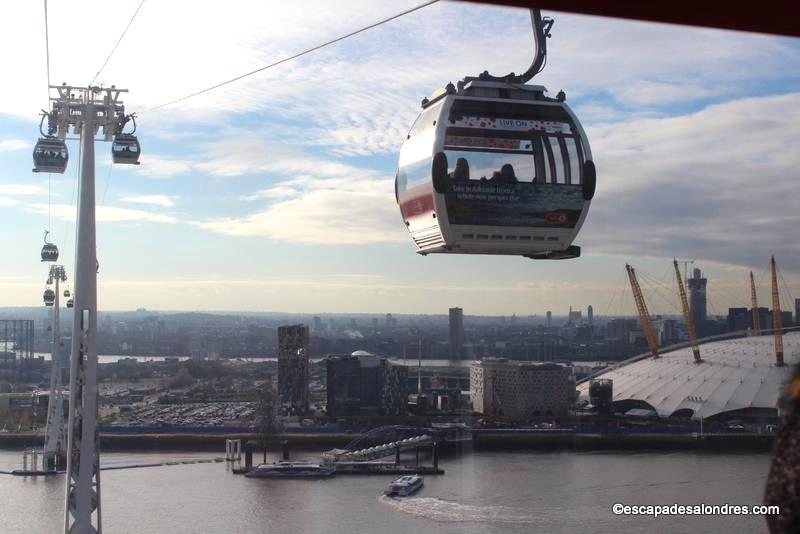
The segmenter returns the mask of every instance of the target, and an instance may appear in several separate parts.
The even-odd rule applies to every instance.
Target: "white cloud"
[[[46,190],[42,186],[27,184],[0,184],[0,194],[13,196],[30,195],[39,195],[46,194]]]
[[[18,201],[14,199],[8,198],[0,197],[0,207],[5,207],[14,205],[18,204]]]
[[[393,180],[381,177],[372,171],[350,167],[331,162],[298,159],[281,161],[274,164],[279,168],[308,170],[313,167],[324,169],[319,177],[305,176],[282,182],[275,188],[283,192],[293,191],[292,197],[275,201],[261,210],[242,217],[220,219],[196,223],[199,227],[227,235],[260,236],[272,239],[306,243],[327,244],[361,244],[391,241],[402,241],[407,239],[392,198]],[[345,176],[325,178],[325,170],[332,175],[334,170],[340,170]],[[267,198],[261,191],[251,197]]]
[[[293,197],[298,195],[298,190],[292,187],[282,185],[274,187],[268,188],[257,191],[253,194],[247,195],[241,197],[242,200],[251,201],[265,199],[269,199]]]
[[[0,152],[14,151],[29,148],[31,145],[31,143],[27,141],[18,139],[8,139],[6,140],[0,140]]]
[[[171,197],[164,195],[135,195],[133,196],[129,196],[121,197],[120,200],[124,202],[135,203],[140,204],[161,206],[169,208],[174,206],[175,203]]]
[[[174,217],[169,215],[140,210],[108,206],[98,206],[96,209],[96,220],[99,222],[149,222],[169,224],[174,224],[179,221]],[[37,203],[26,207],[29,211],[41,214],[47,214],[49,209],[53,217],[59,219],[67,221],[74,222],[76,217],[76,207],[66,204],[55,204],[50,206]]]
[[[157,179],[170,178],[191,173],[192,169],[192,162],[188,160],[175,159],[153,155],[149,155],[143,150],[139,165],[134,168],[130,169],[145,177]],[[120,166],[126,169],[127,166]]]
[[[778,96],[746,99],[710,106],[698,112],[675,118],[637,120],[589,130],[598,171],[598,190],[581,237],[586,251],[633,256],[688,257],[739,265],[757,266],[763,264],[773,252],[782,256],[787,269],[797,270],[800,263],[800,245],[787,236],[800,222],[796,209],[796,185],[793,178],[800,163],[800,141],[796,125],[800,123],[800,92]]]

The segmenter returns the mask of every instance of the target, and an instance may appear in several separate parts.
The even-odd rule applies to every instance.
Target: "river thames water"
[[[457,456],[445,456],[440,463],[446,474],[425,477],[425,487],[413,497],[398,500],[380,496],[392,476],[339,476],[325,480],[257,480],[231,474],[224,463],[187,464],[106,471],[101,472],[103,530],[108,533],[333,533],[471,533],[682,532],[766,532],[765,520],[759,516],[624,517],[612,515],[612,504],[760,504],[769,464],[768,454],[724,454],[673,452],[612,453],[472,452]],[[64,474],[36,479],[1,474],[0,479],[0,533],[54,533],[63,529]],[[101,463],[107,466],[216,457],[220,454],[182,452],[166,453],[114,453],[103,454]],[[21,451],[1,450],[0,471],[21,468]]]

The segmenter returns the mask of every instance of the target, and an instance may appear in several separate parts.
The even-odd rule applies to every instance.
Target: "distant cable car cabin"
[[[43,298],[45,305],[49,307],[54,305],[55,297],[55,292],[51,289],[47,288],[44,292],[43,294]]]
[[[44,240],[44,244],[41,250],[41,262],[54,262],[58,260],[59,255],[59,251],[56,245],[47,241],[47,236],[49,233],[49,231],[45,231]]]
[[[66,307],[69,308],[73,308],[74,306],[74,302],[72,298],[69,298],[66,302]]]
[[[401,149],[395,185],[396,198],[404,221],[420,254],[449,253],[520,255],[534,259],[566,259],[580,256],[580,248],[572,244],[584,221],[595,190],[596,175],[588,140],[578,119],[566,103],[563,91],[554,98],[546,96],[544,86],[523,84],[540,70],[546,53],[543,42],[553,21],[543,21],[538,11],[532,10],[532,19],[537,40],[537,57],[525,75],[497,78],[485,73],[478,77],[467,77],[455,87],[451,84],[422,101],[423,110],[413,125]]]
[[[57,125],[57,114],[53,113],[42,112],[39,129],[42,137],[39,138],[34,148],[33,155],[34,167],[32,172],[64,173],[66,169],[68,161],[68,151],[64,140],[56,137]],[[44,131],[44,123],[47,119],[47,132]]]
[[[136,165],[140,164],[139,160],[141,149],[138,139],[134,134],[136,130],[135,115],[131,114],[120,118],[116,133],[112,143],[112,159],[114,164],[131,164]],[[123,133],[123,129],[129,121],[133,123],[133,131],[130,133]]]
[[[112,155],[113,163],[118,164],[130,164],[139,165],[140,145],[137,138],[131,134],[117,134],[114,139],[112,145]]]
[[[69,289],[65,289],[63,293],[63,296],[66,297],[70,297],[71,295]]]
[[[45,137],[39,139],[34,147],[33,156],[34,165],[33,172],[60,173],[64,173],[66,169],[68,161],[68,152],[67,147],[64,141],[53,137]]]

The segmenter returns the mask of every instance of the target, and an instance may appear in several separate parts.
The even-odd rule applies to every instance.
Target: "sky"
[[[100,69],[141,1],[132,1],[50,0],[48,7],[50,82],[86,86],[99,71],[96,83],[126,88],[125,111],[137,113],[141,166],[111,166],[110,144],[96,141],[96,172],[100,310],[128,309],[374,313],[446,313],[448,307],[461,306],[466,314],[497,315],[558,313],[593,305],[595,315],[635,313],[623,266],[628,262],[640,271],[651,313],[679,313],[671,267],[672,257],[690,260],[708,276],[709,312],[725,314],[729,306],[749,306],[748,272],[754,270],[761,305],[769,305],[769,256],[775,253],[781,272],[781,299],[800,297],[800,244],[795,236],[800,216],[796,181],[800,164],[800,40],[791,38],[546,12],[555,19],[545,70],[533,80],[554,95],[561,89],[587,132],[598,171],[598,190],[578,238],[583,257],[567,261],[531,261],[520,257],[416,254],[393,195],[398,149],[420,109],[420,101],[439,87],[486,70],[498,74],[527,69],[533,49],[526,10],[442,1],[350,39],[199,96],[168,106],[161,105],[263,66],[417,5],[412,1],[275,2],[231,0],[224,3],[146,0],[105,68]],[[0,65],[6,81],[0,92],[0,243],[4,252],[0,276],[0,306],[39,306],[48,268],[37,260],[44,230],[49,227],[69,273],[73,269],[78,141],[68,141],[71,161],[65,174],[31,174],[31,152],[38,135],[39,110],[48,107],[44,10],[41,2],[5,2],[0,5]]]

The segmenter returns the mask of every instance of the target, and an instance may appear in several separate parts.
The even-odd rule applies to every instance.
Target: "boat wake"
[[[430,497],[393,498],[381,495],[378,500],[402,512],[433,520],[439,522],[497,522],[523,524],[536,522],[537,518],[531,515],[520,514],[518,510],[503,506],[485,506],[471,505]]]

